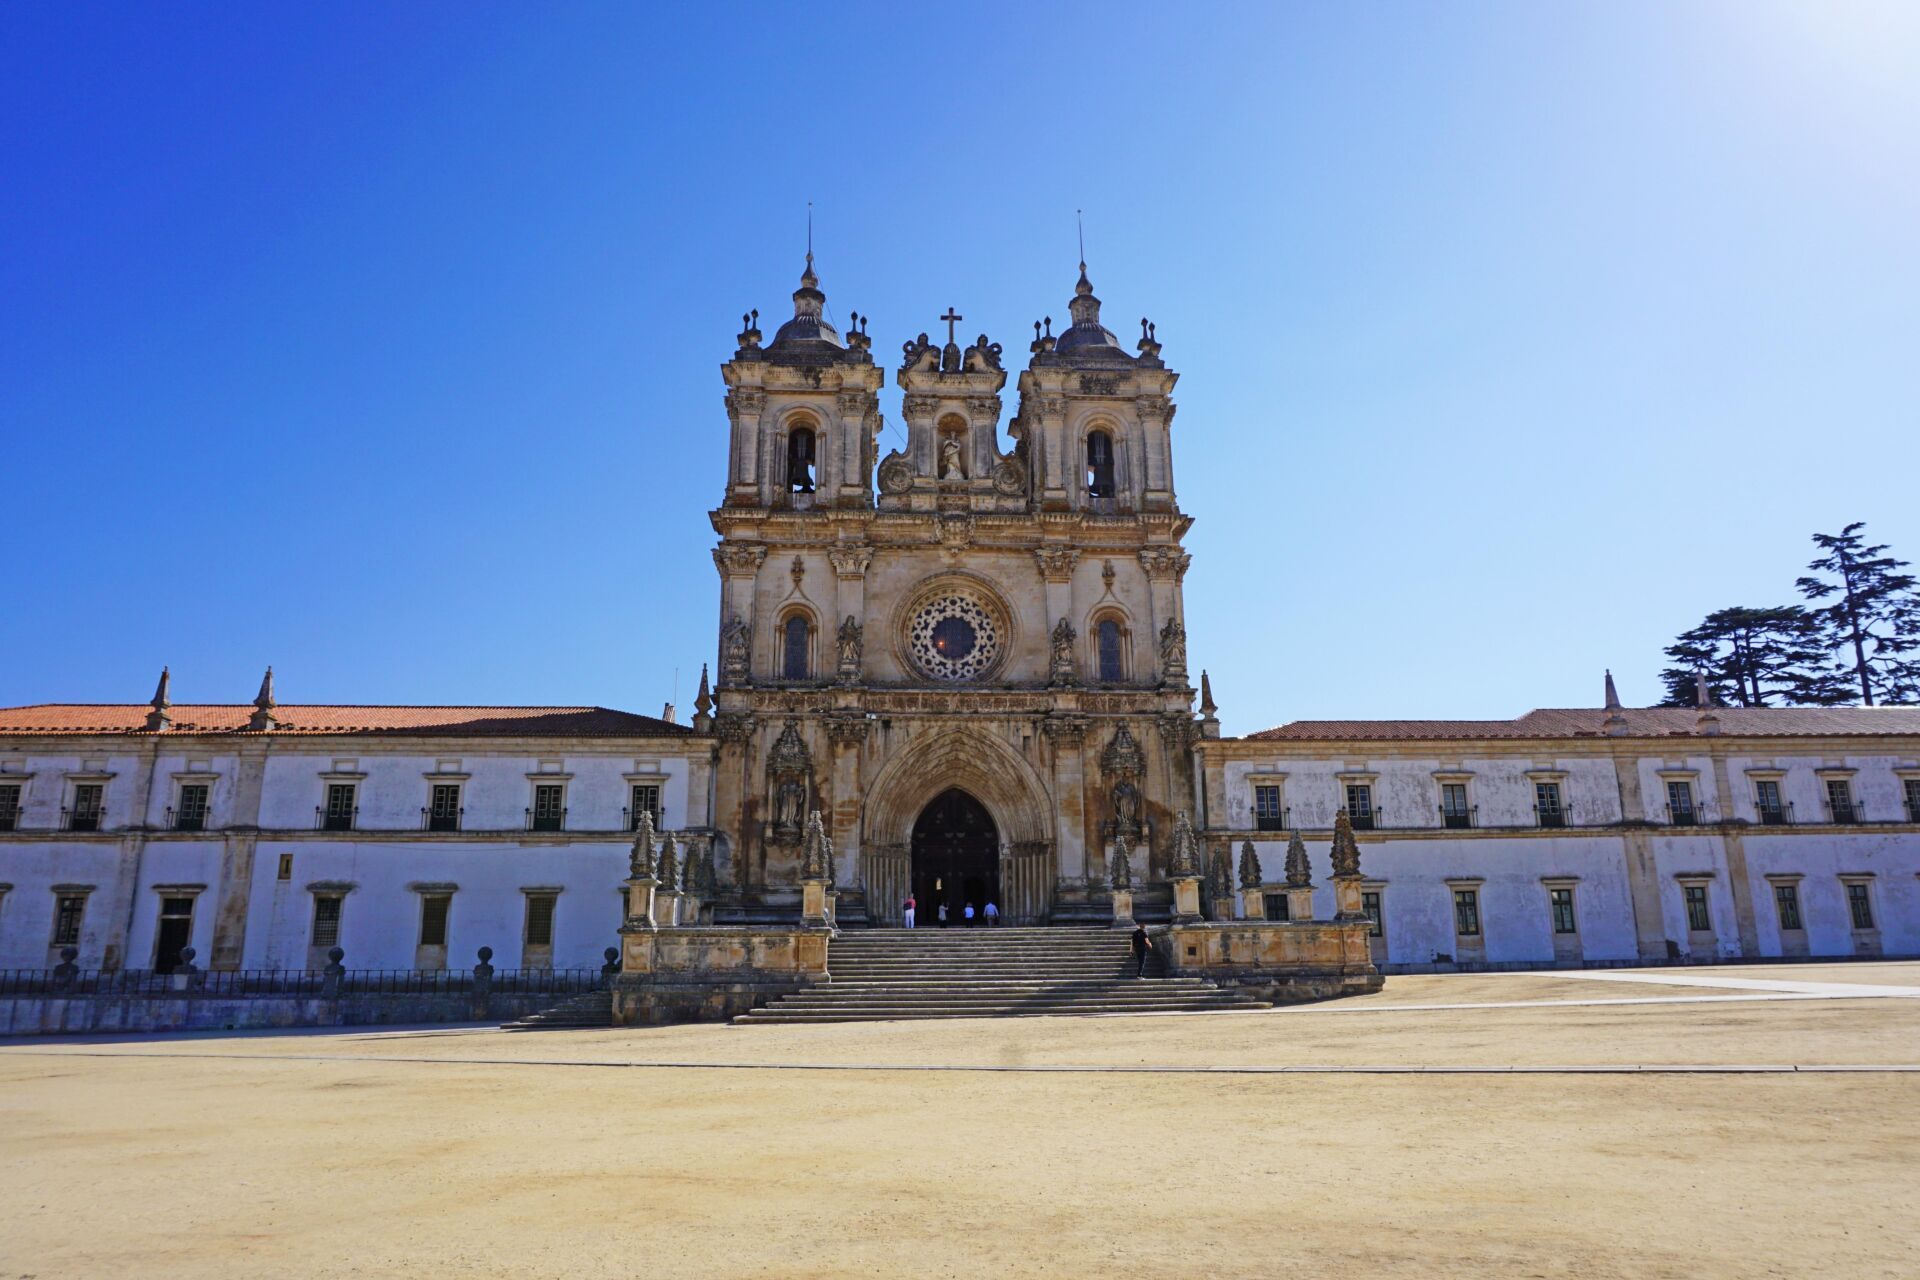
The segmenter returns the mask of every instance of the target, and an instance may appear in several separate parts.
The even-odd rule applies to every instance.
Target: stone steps
[[[606,1028],[613,1026],[612,993],[608,988],[568,998],[557,1005],[503,1025],[503,1030],[516,1031],[551,1029]]]

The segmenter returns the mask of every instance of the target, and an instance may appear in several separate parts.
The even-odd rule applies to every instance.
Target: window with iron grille
[[[1762,824],[1777,825],[1784,821],[1784,811],[1779,783],[1776,779],[1756,780],[1756,807]]]
[[[564,812],[565,787],[561,784],[536,784],[534,788],[532,815],[532,825],[534,830],[556,831],[561,829]]]
[[[205,829],[209,805],[210,786],[203,783],[181,784],[179,792],[179,802],[175,814],[174,829],[185,831],[197,831]]]
[[[1682,887],[1688,920],[1688,927],[1691,932],[1711,932],[1712,927],[1706,886],[1701,884],[1690,884]]]
[[[1669,780],[1666,785],[1667,796],[1670,819],[1674,824],[1685,825],[1693,824],[1695,817],[1692,784],[1687,780]]]
[[[81,930],[88,896],[81,894],[57,896],[56,902],[55,921],[53,939],[53,946],[78,946],[81,939]]]
[[[1577,923],[1574,904],[1572,887],[1557,887],[1549,890],[1553,930],[1557,934],[1577,934]]]
[[[103,809],[104,785],[97,783],[74,784],[73,801],[69,822],[70,829],[77,831],[94,831],[100,829]]]
[[[1383,937],[1382,894],[1378,891],[1362,891],[1362,911],[1370,920],[1369,936],[1374,937]]]
[[[1453,893],[1456,923],[1456,933],[1461,936],[1478,936],[1480,932],[1480,918],[1477,889],[1456,889]]]
[[[1826,779],[1826,788],[1829,804],[1833,819],[1836,823],[1848,823],[1857,820],[1849,780],[1843,779]]]
[[[660,786],[656,784],[633,784],[631,788],[631,801],[629,811],[629,821],[630,829],[638,829],[640,815],[644,812],[650,815],[657,827],[661,820]]]
[[[460,829],[461,789],[459,783],[436,783],[431,786],[428,828],[433,831],[452,831]]]
[[[1283,815],[1281,805],[1281,788],[1276,784],[1257,784],[1254,788],[1254,812],[1257,830],[1269,831],[1283,829]]]
[[[315,895],[311,941],[311,946],[329,948],[338,945],[344,897],[336,894]]]
[[[806,617],[797,614],[788,618],[783,627],[784,646],[783,677],[789,680],[803,680],[809,677],[811,628]]]
[[[525,943],[529,946],[545,947],[553,944],[553,926],[556,903],[556,894],[527,894],[526,902]]]
[[[22,785],[16,784],[0,785],[0,831],[10,831],[18,829],[21,807]]]
[[[1467,784],[1461,783],[1444,783],[1441,787],[1441,807],[1444,826],[1451,828],[1470,826],[1470,815]]]
[[[452,894],[437,893],[423,895],[419,946],[446,946],[447,930]]]
[[[1290,904],[1285,893],[1270,893],[1262,895],[1263,915],[1267,921],[1287,922],[1290,918]]]
[[[1348,784],[1345,788],[1347,814],[1353,826],[1360,829],[1371,829],[1374,823],[1370,783]]]
[[[356,785],[352,783],[331,783],[327,785],[323,827],[327,830],[349,830],[353,828],[355,815]]]
[[[1535,782],[1535,804],[1539,822],[1542,827],[1562,827],[1566,825],[1566,814],[1563,804],[1560,782],[1555,781]]]
[[[1845,886],[1853,930],[1870,930],[1875,927],[1868,883],[1850,880]]]
[[[1904,789],[1908,820],[1920,824],[1920,778],[1910,778],[1904,780]]]
[[[1797,931],[1803,927],[1796,885],[1789,883],[1774,884],[1773,891],[1780,928],[1784,931]]]

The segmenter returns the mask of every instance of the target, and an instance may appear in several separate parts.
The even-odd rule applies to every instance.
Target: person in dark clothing
[[[1131,946],[1136,962],[1136,977],[1144,977],[1144,970],[1151,950],[1145,925],[1137,924],[1131,935]]]

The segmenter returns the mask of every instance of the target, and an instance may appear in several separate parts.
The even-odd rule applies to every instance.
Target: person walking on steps
[[[916,901],[913,896],[909,895],[903,903],[904,927],[912,930],[915,926]]]
[[[964,918],[966,926],[970,927],[974,925],[975,921],[975,909],[973,904],[970,899],[964,906]]]
[[[998,913],[996,904],[990,899],[984,906],[985,924],[990,927],[996,926],[998,922]]]
[[[1133,954],[1136,960],[1136,978],[1143,978],[1148,957],[1150,953],[1150,946],[1146,929],[1143,924],[1137,924],[1131,935],[1131,945]]]

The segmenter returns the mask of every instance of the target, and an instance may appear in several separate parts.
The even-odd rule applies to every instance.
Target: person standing
[[[910,893],[903,904],[904,922],[905,928],[910,929],[915,928],[916,901]]]
[[[939,927],[944,928],[948,926],[948,906],[946,902],[942,901],[938,906],[937,914]]]
[[[985,905],[984,910],[986,924],[990,927],[996,926],[998,922],[998,913],[996,904],[990,899]]]
[[[966,926],[971,927],[975,924],[975,909],[970,899],[964,906],[964,918]]]
[[[1145,966],[1151,949],[1145,925],[1137,923],[1131,935],[1131,945],[1136,964],[1136,978],[1143,978]]]

